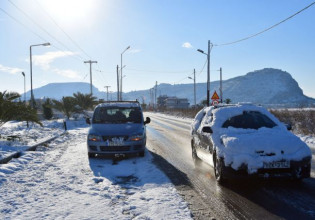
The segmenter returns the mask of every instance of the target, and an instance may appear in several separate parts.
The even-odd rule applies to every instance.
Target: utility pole
[[[157,108],[157,82],[156,80],[155,91],[155,95],[154,100],[155,104],[155,108]]]
[[[223,103],[223,93],[222,88],[223,90],[222,85],[222,67],[220,67],[220,93],[221,103]]]
[[[92,63],[97,63],[97,61],[93,61],[89,60],[90,61],[84,61],[84,63],[89,63],[90,65],[90,94],[92,95],[93,94],[92,89]]]
[[[196,82],[195,69],[194,70],[194,79],[193,77],[194,83],[194,105],[196,108]],[[193,78],[189,77],[187,78],[191,79]]]
[[[196,82],[195,69],[194,70],[194,105],[196,109]]]
[[[150,95],[150,100],[149,105],[153,104],[152,103],[152,89],[150,87],[149,91]]]
[[[209,39],[208,41],[208,49],[207,60],[208,58],[207,67],[207,106],[210,106],[210,54],[212,46],[211,42],[210,41]]]
[[[108,100],[108,88],[112,86],[105,86],[103,87],[107,89],[107,102]]]
[[[206,53],[202,50],[201,49],[197,49],[197,51],[206,55],[207,55],[207,106],[210,106],[210,53],[213,46],[213,43],[212,45],[209,39],[208,41],[208,53]]]

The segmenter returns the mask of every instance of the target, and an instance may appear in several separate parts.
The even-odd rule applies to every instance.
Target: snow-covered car
[[[146,141],[146,124],[150,123],[150,119],[148,116],[144,122],[143,113],[139,102],[135,101],[112,101],[100,104],[96,106],[93,114],[92,121],[88,118],[87,123],[91,125],[88,134],[87,142],[88,150],[88,156],[93,157],[97,154],[115,155],[117,156],[129,154],[138,154],[143,157],[144,156]]]
[[[202,160],[214,167],[215,177],[220,184],[226,179],[244,177],[287,177],[295,179],[300,179],[310,177],[311,163],[311,150],[302,140],[289,131],[285,125],[269,112],[265,108],[249,104],[239,104],[235,105],[224,105],[207,107],[198,112],[191,126],[191,132],[192,138],[191,142],[192,152],[192,158],[196,165]]]

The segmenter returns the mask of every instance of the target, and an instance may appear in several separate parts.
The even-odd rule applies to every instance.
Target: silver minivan
[[[146,124],[150,123],[150,119],[148,116],[144,122],[143,113],[139,101],[111,101],[100,104],[96,106],[93,115],[92,120],[88,119],[86,120],[91,126],[88,133],[87,144],[89,157],[95,157],[96,154],[105,155],[123,156],[127,154],[139,154],[142,158],[145,152],[146,138]]]

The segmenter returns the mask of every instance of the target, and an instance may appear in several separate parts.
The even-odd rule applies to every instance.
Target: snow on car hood
[[[131,123],[128,123],[124,124],[92,124],[92,126],[90,129],[89,134],[101,135],[102,136],[111,135],[109,136],[116,135],[131,135],[143,133],[144,129],[144,125],[143,124]]]
[[[223,135],[220,135],[220,143],[216,143],[217,146],[221,144],[221,150],[220,154],[225,157],[225,164],[228,165],[237,170],[242,164],[247,164],[249,173],[255,172],[262,167],[264,162],[269,162],[283,160],[291,160],[298,161],[306,157],[311,156],[311,152],[308,146],[296,136],[289,132],[278,127],[272,128],[262,128],[257,130],[253,129],[238,129],[229,127],[231,128],[223,129],[220,130],[225,130]]]

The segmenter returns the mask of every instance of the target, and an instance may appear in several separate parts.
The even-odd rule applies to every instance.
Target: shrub
[[[287,109],[283,110],[271,110],[269,111],[273,114],[281,121],[292,126],[292,130],[296,133],[298,133],[306,135],[315,135],[315,110],[302,110],[304,109],[296,110],[290,110]]]
[[[97,104],[96,97],[92,96],[92,94],[85,94],[78,92],[73,94],[76,105],[78,105],[79,106],[81,110],[86,110],[93,109],[94,105],[96,105]]]
[[[52,101],[54,105],[53,104],[53,108],[54,108],[64,113],[67,117],[69,119],[72,113],[76,112],[75,104],[76,106],[75,98],[71,97],[63,97],[61,101],[53,100]]]
[[[43,110],[43,114],[45,119],[49,120],[53,117],[52,104],[51,100],[48,97],[45,102],[42,104]]]
[[[19,102],[14,101],[20,97],[20,95],[19,94],[14,92],[8,94],[5,90],[4,92],[0,92],[0,127],[7,122],[12,120],[27,121],[33,122],[38,124],[42,126],[42,125],[38,118],[36,110],[31,108],[30,106],[26,106],[24,102],[23,104],[20,100]]]

